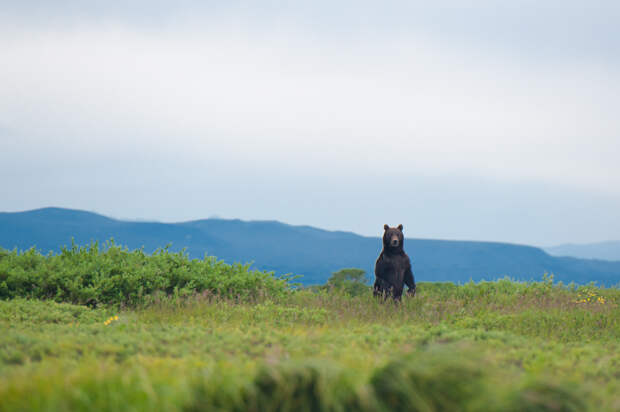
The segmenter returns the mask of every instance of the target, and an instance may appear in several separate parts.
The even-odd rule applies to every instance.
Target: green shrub
[[[371,379],[371,384],[378,399],[387,411],[418,411],[423,412],[446,411],[460,411],[479,410],[477,400],[487,395],[483,381],[484,376],[481,368],[461,353],[459,358],[446,351],[435,353],[431,351],[421,351],[408,355],[403,359],[391,362],[384,367],[377,370]]]
[[[547,411],[560,412],[577,412],[587,410],[586,403],[577,388],[566,385],[562,386],[557,384],[543,381],[539,381],[530,383],[515,393],[510,403],[505,409],[506,411],[523,412],[543,412]]]
[[[326,285],[320,287],[320,289],[347,295],[352,296],[361,296],[367,294],[372,290],[371,287],[366,284],[368,280],[366,273],[364,270],[356,268],[345,268],[331,274],[332,275],[328,280]]]
[[[102,250],[96,242],[87,247],[80,247],[74,244],[69,248],[63,248],[60,254],[43,255],[34,249],[23,252],[0,250],[0,299],[9,299],[19,297],[45,299],[94,306],[105,304],[134,306],[148,301],[153,293],[158,291],[170,296],[180,297],[205,292],[228,298],[254,299],[262,295],[278,296],[289,290],[289,277],[275,278],[272,273],[250,269],[250,265],[234,264],[230,265],[207,256],[202,260],[190,259],[184,251],[174,253],[165,248],[148,255],[142,250],[129,251],[109,241]]]
[[[265,365],[258,372],[252,381],[244,385],[225,373],[219,373],[203,378],[194,385],[194,395],[191,402],[186,406],[185,411],[241,411],[255,412],[268,411],[291,412],[325,412],[368,411],[373,410],[371,398],[358,391],[351,377],[340,368],[323,362],[310,360],[302,362],[288,362]]]

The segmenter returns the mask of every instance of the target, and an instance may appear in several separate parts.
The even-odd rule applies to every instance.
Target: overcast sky
[[[3,178],[0,211],[19,211],[52,205],[89,210],[120,218],[178,221],[210,217],[268,219],[379,236],[383,225],[403,223],[408,237],[503,241],[547,246],[567,242],[582,243],[620,238],[620,3],[616,1],[471,1],[466,8],[461,1],[311,1],[307,2],[253,1],[0,1],[0,172]]]

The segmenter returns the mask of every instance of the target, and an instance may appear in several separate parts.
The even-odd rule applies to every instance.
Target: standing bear
[[[382,296],[387,297],[389,293],[395,301],[400,301],[405,283],[408,287],[408,295],[415,296],[416,287],[409,257],[404,251],[403,246],[404,236],[402,231],[403,227],[402,224],[395,228],[390,228],[387,224],[384,225],[383,248],[376,262],[375,269],[376,280],[374,284],[374,296]]]

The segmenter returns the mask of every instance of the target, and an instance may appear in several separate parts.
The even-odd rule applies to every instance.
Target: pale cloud
[[[78,145],[86,138],[86,146],[100,150],[147,145],[167,152],[171,137],[180,152],[189,155],[232,154],[250,146],[247,156],[259,155],[271,161],[283,161],[290,151],[300,150],[308,155],[290,165],[302,168],[319,161],[335,173],[341,168],[364,167],[382,174],[383,164],[371,160],[379,156],[394,159],[397,172],[414,174],[422,170],[460,172],[572,182],[601,189],[620,190],[620,168],[613,153],[619,148],[620,125],[615,110],[620,90],[620,74],[584,63],[578,66],[556,67],[501,60],[415,39],[360,45],[310,43],[302,36],[283,39],[249,33],[204,32],[142,33],[119,28],[100,30],[60,31],[4,35],[5,64],[0,68],[4,121],[35,139],[57,139]]]
[[[0,35],[0,132],[7,143],[0,157],[2,172],[21,177],[43,172],[61,181],[98,169],[97,183],[104,188],[114,187],[113,178],[128,174],[156,194],[157,180],[172,183],[180,178],[200,186],[200,175],[218,178],[217,193],[226,193],[227,185],[253,190],[243,182],[253,181],[269,195],[303,197],[304,190],[292,190],[295,179],[317,190],[337,175],[342,183],[321,190],[337,192],[348,186],[351,199],[365,196],[362,182],[393,178],[429,189],[418,180],[424,176],[454,193],[454,180],[485,181],[497,189],[503,184],[520,189],[534,181],[538,188],[530,193],[530,206],[547,185],[599,199],[611,211],[620,197],[620,122],[616,114],[620,92],[620,69],[612,52],[618,44],[608,38],[607,18],[618,12],[613,3],[605,3],[608,13],[580,11],[579,2],[566,3],[566,8],[508,8],[481,0],[472,9],[440,8],[417,5],[412,10],[398,1],[373,15],[370,3],[360,3],[360,9],[346,19],[346,8],[338,7],[322,16],[329,7],[321,2],[312,7],[280,8],[273,3],[261,12],[241,3],[231,8],[206,8],[191,17],[188,2],[172,12],[158,2],[151,9],[137,1],[129,11],[114,3],[97,11],[66,1],[66,14],[52,12],[48,2],[30,3],[33,19],[17,6],[5,10]],[[235,214],[227,217],[272,218],[338,228],[340,216],[319,215],[290,213],[285,203],[266,202],[252,214],[234,206]],[[465,228],[438,230],[436,236],[498,238],[499,232],[475,233]],[[150,217],[174,220],[187,217],[170,206]],[[81,201],[85,208],[97,210],[101,194]],[[365,224],[349,221],[344,228],[372,234]],[[531,33],[555,33],[563,33],[540,38],[540,49]],[[587,236],[606,232],[602,221]],[[340,197],[327,193],[324,198],[336,203]],[[393,214],[407,218],[405,210],[392,210]],[[557,54],[543,52],[554,43]],[[483,38],[485,33],[497,33],[499,38]],[[432,225],[423,233],[433,238]],[[191,217],[204,217],[196,208]],[[120,209],[106,209],[127,217]],[[402,14],[411,17],[412,29]],[[509,22],[522,38],[511,32]],[[472,184],[480,192],[485,185]],[[567,29],[572,23],[578,34]],[[573,42],[573,55],[566,44]],[[409,13],[397,13],[403,6]]]

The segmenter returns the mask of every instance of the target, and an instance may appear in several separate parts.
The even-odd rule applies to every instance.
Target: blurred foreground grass
[[[541,410],[620,410],[620,289],[554,286],[550,281],[523,283],[503,281],[461,285],[420,283],[417,296],[398,305],[378,302],[369,296],[351,297],[337,293],[296,291],[270,299],[262,297],[251,302],[227,299],[207,293],[181,298],[162,298],[146,306],[120,310],[111,307],[97,308],[19,298],[0,302],[0,410],[188,410],[288,411],[401,410],[438,411]]]

